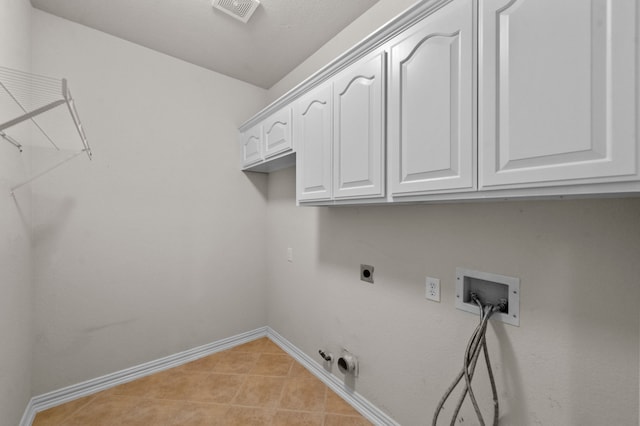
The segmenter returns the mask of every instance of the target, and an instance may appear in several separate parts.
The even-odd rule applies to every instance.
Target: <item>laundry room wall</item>
[[[13,146],[0,138],[0,292],[0,336],[2,340],[0,347],[0,426],[14,426],[18,423],[31,396],[32,308],[31,267],[31,218],[30,193],[27,187],[10,196],[11,188],[28,177],[28,159]],[[25,71],[30,71],[31,17],[31,7],[28,0],[0,0],[0,66]],[[4,92],[0,97],[0,123],[13,117],[8,114],[14,111],[7,103],[8,99]]]
[[[460,369],[467,340],[478,322],[477,316],[455,309],[455,267],[461,267],[521,278],[520,327],[493,323],[487,334],[500,394],[502,425],[638,425],[639,320],[637,306],[640,301],[638,278],[640,271],[640,199],[494,202],[380,207],[295,207],[295,177],[292,169],[270,175],[268,221],[269,325],[319,363],[318,348],[338,355],[345,346],[360,359],[360,373],[354,388],[404,426],[429,423],[439,398]],[[485,367],[482,363],[475,390],[487,414],[491,406]],[[441,303],[424,300],[426,276],[441,278]],[[359,264],[374,265],[374,285],[359,280]],[[469,405],[462,416],[473,423],[474,415]],[[287,261],[287,248],[293,248],[293,263]],[[334,364],[333,373],[342,378]]]
[[[33,69],[42,74],[67,78],[94,155],[93,162],[80,156],[33,183],[34,215],[35,324],[34,393],[39,394],[261,327],[266,324],[265,245],[266,176],[242,174],[236,138],[239,125],[266,104],[264,90],[34,9],[33,14]]]
[[[640,302],[640,198],[457,203],[369,207],[295,207],[295,169],[289,169],[269,175],[268,231],[269,325],[319,363],[318,348],[337,355],[345,346],[360,359],[360,375],[351,386],[403,425],[430,424],[438,400],[461,367],[465,346],[479,318],[454,308],[455,267],[461,267],[521,278],[521,321],[519,327],[494,323],[489,327],[488,340],[500,395],[501,425],[638,425],[640,320],[637,307]],[[389,1],[382,0],[269,91],[273,100],[353,45],[352,34],[367,35],[398,13]],[[474,388],[487,417],[491,417],[491,399],[485,364],[481,364]],[[441,278],[441,303],[425,300],[425,277]],[[359,280],[360,264],[374,265],[374,285]],[[470,404],[462,412],[463,424],[477,424]],[[293,249],[293,262],[287,262],[287,248]],[[334,364],[332,371],[342,379]]]

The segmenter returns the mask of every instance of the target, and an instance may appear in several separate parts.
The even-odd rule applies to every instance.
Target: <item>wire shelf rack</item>
[[[58,156],[54,164],[39,170],[35,167],[31,170],[27,179],[14,185],[11,192],[33,181],[83,153],[91,160],[92,153],[66,79],[59,79],[0,66],[0,138],[12,145],[21,152],[28,150],[46,150],[68,155],[62,161]]]

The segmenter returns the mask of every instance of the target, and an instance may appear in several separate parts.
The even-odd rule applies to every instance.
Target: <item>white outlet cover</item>
[[[425,288],[425,298],[433,301],[440,302],[440,280],[436,278],[426,277]]]

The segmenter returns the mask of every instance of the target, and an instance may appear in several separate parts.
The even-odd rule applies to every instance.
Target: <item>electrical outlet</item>
[[[436,278],[426,277],[426,289],[425,294],[425,298],[433,301],[440,302],[440,280]]]
[[[293,249],[291,248],[287,248],[287,261],[291,263],[293,262]]]

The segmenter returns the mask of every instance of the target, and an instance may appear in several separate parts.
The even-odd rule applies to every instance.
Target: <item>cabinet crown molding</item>
[[[454,0],[422,0],[385,24],[363,40],[325,66],[242,124],[239,128],[240,132],[245,131],[255,125],[283,107],[292,102],[320,84],[326,81],[347,67],[382,45],[395,36],[413,25],[425,17]]]

